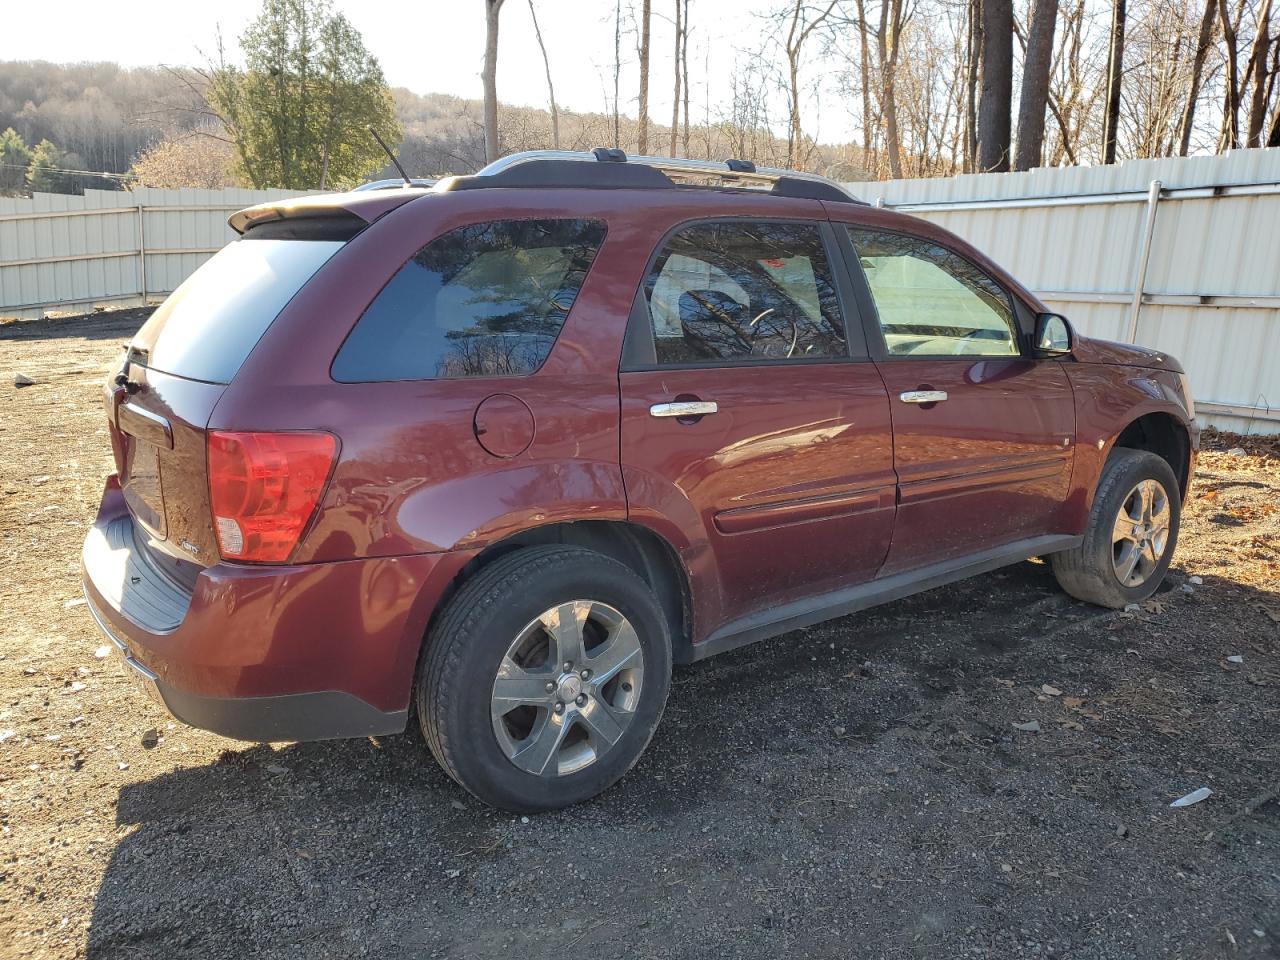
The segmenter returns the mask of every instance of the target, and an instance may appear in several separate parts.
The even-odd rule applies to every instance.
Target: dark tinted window
[[[335,359],[331,373],[338,381],[355,382],[528,374],[539,367],[550,351],[604,237],[605,225],[595,220],[541,219],[486,222],[456,229],[432,241],[401,268],[364,313]]]
[[[846,355],[844,325],[820,231],[815,224],[728,221],[697,224],[681,229],[666,244],[647,277],[646,288],[658,364],[721,363],[842,357]]]
[[[243,238],[227,245],[183,282],[150,317],[136,336],[134,344],[149,351],[147,366],[174,375],[208,382],[229,383],[276,316],[318,269],[343,246],[343,242]]]

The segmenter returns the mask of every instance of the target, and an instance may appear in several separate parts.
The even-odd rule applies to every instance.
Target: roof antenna
[[[373,126],[369,125],[367,128],[369,132],[386,153],[392,163],[398,171],[403,179],[407,187],[413,187],[412,181],[394,154]]]

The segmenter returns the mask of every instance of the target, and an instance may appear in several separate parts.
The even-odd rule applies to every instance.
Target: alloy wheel
[[[596,601],[574,600],[548,609],[519,632],[501,660],[491,692],[491,716],[495,736],[507,759],[525,772],[541,777],[565,776],[591,765],[619,742],[632,720],[640,697],[644,671],[644,654],[635,628],[615,607]]]
[[[1127,587],[1137,587],[1146,582],[1156,570],[1167,547],[1170,532],[1171,512],[1168,494],[1156,479],[1144,479],[1135,486],[1125,498],[1117,515],[1113,529],[1112,555],[1114,572],[1121,584]]]

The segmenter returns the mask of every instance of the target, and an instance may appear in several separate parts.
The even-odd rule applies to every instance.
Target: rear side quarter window
[[[482,222],[452,230],[427,244],[397,272],[365,311],[331,365],[335,381],[363,382],[527,375],[538,369],[549,354],[605,236],[605,224],[593,219],[523,219]]]

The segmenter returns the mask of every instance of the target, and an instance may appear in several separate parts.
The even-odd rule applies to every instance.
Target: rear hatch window
[[[148,368],[184,378],[227,385],[278,314],[309,279],[344,245],[342,240],[259,239],[248,236],[226,246],[188,278],[150,317],[134,339],[134,347],[143,354],[138,359]]]

